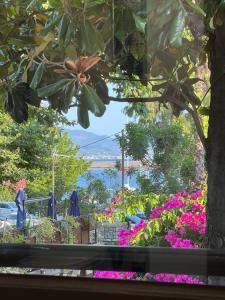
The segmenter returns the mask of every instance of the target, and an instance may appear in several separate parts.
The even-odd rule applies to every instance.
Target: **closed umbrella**
[[[52,192],[49,193],[48,207],[47,216],[51,218],[52,218],[53,222],[55,220],[57,220],[56,209],[56,200]]]
[[[79,217],[80,215],[79,201],[77,192],[75,191],[74,190],[70,198],[71,202],[71,205],[68,213],[69,213],[70,216]]]
[[[26,197],[25,193],[23,189],[20,189],[17,194],[16,196],[16,200],[15,201],[18,209],[17,210],[17,220],[16,227],[21,230],[24,229],[26,217],[26,214],[24,204]]]

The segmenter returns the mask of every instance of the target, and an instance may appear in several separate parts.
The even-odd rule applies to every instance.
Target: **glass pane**
[[[224,123],[222,102],[224,70],[219,68],[225,61],[217,62],[225,49],[211,36],[222,36],[224,11],[222,5],[209,7],[200,1],[156,0],[119,1],[115,0],[82,0],[44,1],[5,1],[1,4],[2,16],[0,23],[0,117],[0,238],[3,254],[5,244],[22,243],[21,253],[41,251],[36,245],[58,245],[48,248],[53,257],[69,252],[76,261],[76,266],[69,264],[55,268],[45,259],[37,265],[29,261],[24,265],[14,263],[15,270],[2,262],[2,272],[19,272],[118,279],[195,284],[205,284],[215,282],[208,277],[222,274],[209,271],[210,257],[217,257],[215,252],[208,252],[205,248],[224,248],[223,186],[225,186],[223,168],[223,129]],[[170,259],[176,264],[175,255],[180,255],[179,262],[184,268],[173,268]],[[199,255],[199,271],[185,258],[192,256],[197,265]],[[214,98],[218,106],[211,108],[210,104]],[[160,264],[163,259],[163,252],[166,256],[165,267]],[[91,263],[85,266],[81,263],[90,258]],[[121,262],[112,263],[119,255]],[[216,83],[211,90],[210,82]],[[137,268],[131,263],[137,261]],[[205,159],[207,151],[207,165]]]

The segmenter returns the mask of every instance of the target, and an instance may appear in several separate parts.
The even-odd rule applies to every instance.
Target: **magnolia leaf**
[[[54,40],[54,35],[53,33],[49,33],[44,39],[44,42],[29,53],[30,59],[30,61],[25,70],[22,76],[22,80],[26,82],[27,80],[27,72],[30,68],[32,64],[34,59],[41,53],[44,51],[49,44],[50,42]]]
[[[143,33],[145,33],[145,29],[146,21],[134,13],[133,14],[134,19],[136,26],[137,30]]]
[[[174,19],[171,26],[170,31],[169,39],[170,45],[171,47],[178,48],[182,46],[182,37],[185,26],[186,16],[186,14],[184,10],[180,10],[177,15]]]
[[[45,69],[45,65],[44,63],[40,63],[37,69],[30,85],[30,86],[32,89],[36,89],[41,80]]]
[[[86,54],[90,54],[92,55],[104,50],[104,44],[99,31],[98,32],[95,28],[88,20],[84,20],[82,24],[81,24],[79,41],[80,47],[81,52]]]
[[[144,57],[146,52],[145,41],[143,34],[142,34],[139,32],[135,32],[131,37],[130,52],[136,60],[140,60]]]
[[[67,15],[68,14],[64,14],[60,22],[59,26],[58,35],[58,39],[60,47],[63,47],[64,46],[64,42],[66,37],[66,35],[68,28],[69,23],[69,19]]]
[[[50,31],[57,25],[58,25],[58,24],[62,18],[62,16],[60,15],[58,16],[55,17],[55,15],[52,19],[51,18],[49,22],[45,24],[45,27],[38,33],[41,35],[45,35]]]
[[[70,22],[66,33],[65,38],[64,45],[62,46],[66,47],[71,43],[71,39],[75,31],[74,23],[72,22]]]
[[[78,106],[77,112],[78,122],[83,128],[87,129],[90,125],[88,109],[86,108],[84,104],[80,104],[82,105]]]
[[[108,88],[106,84],[102,79],[101,81],[99,81],[95,84],[95,88],[98,95],[100,97],[104,104],[109,104],[110,102],[108,96]]]
[[[56,93],[64,88],[66,84],[70,83],[71,81],[71,79],[62,79],[57,82],[44,87],[38,89],[37,92],[39,97],[47,97],[56,94]]]
[[[73,99],[75,92],[76,89],[75,82],[73,81],[68,84],[67,85],[65,88],[65,105],[68,106],[70,105]]]
[[[84,85],[81,92],[80,101],[81,103],[85,103],[88,108],[95,116],[99,117],[103,115],[106,109],[106,108],[100,97],[98,95],[93,88],[88,85]]]
[[[185,1],[196,13],[202,17],[205,17],[206,15],[202,8],[197,4],[195,3],[191,0],[185,0]]]

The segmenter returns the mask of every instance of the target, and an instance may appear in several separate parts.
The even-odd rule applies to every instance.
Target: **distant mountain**
[[[121,155],[121,151],[119,146],[116,140],[115,141],[115,137],[109,138],[108,139],[106,135],[99,135],[89,132],[82,130],[69,129],[65,129],[69,136],[72,140],[74,144],[78,145],[81,147],[80,152],[82,155],[91,159],[115,159],[120,157]],[[106,139],[102,141],[100,141],[102,139]]]

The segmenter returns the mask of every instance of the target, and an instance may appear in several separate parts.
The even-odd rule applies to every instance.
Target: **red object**
[[[27,180],[26,179],[22,179],[18,181],[17,181],[15,185],[15,190],[18,191],[20,189],[25,189],[27,186]]]

